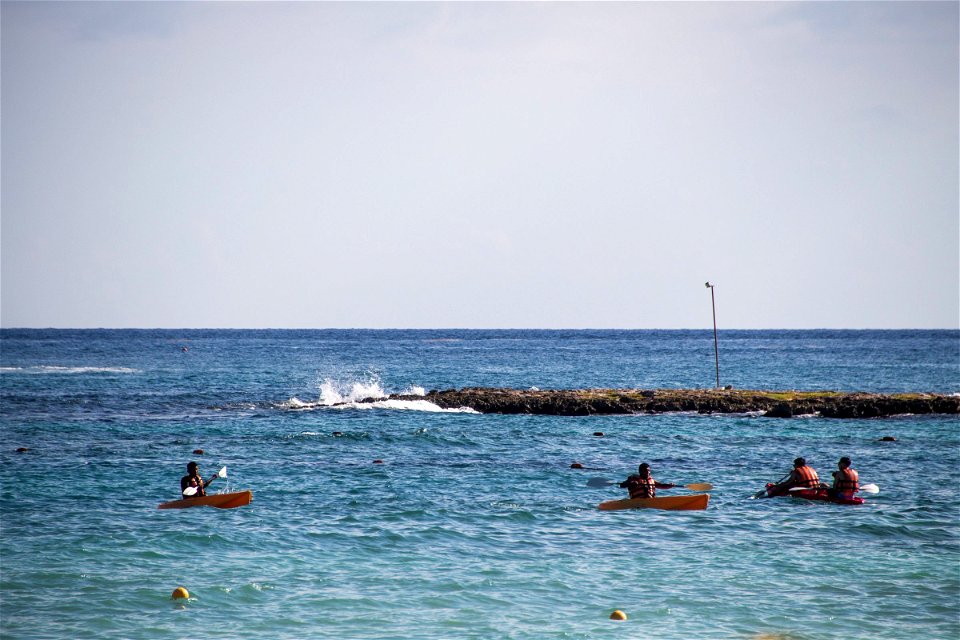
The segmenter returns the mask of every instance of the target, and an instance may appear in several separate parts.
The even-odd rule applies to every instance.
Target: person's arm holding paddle
[[[206,495],[205,490],[213,480],[220,475],[215,474],[205,481],[198,471],[198,466],[196,462],[191,461],[187,466],[187,475],[181,479],[181,492],[184,497],[201,497]]]

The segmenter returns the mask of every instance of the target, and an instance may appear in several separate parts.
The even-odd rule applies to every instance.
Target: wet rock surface
[[[502,388],[463,388],[429,392],[426,396],[390,395],[391,400],[426,400],[443,408],[469,407],[482,413],[560,415],[572,416],[682,412],[715,413],[760,413],[764,416],[786,418],[802,415],[817,415],[834,418],[875,418],[909,414],[960,414],[960,396],[925,393],[879,394],[854,392],[806,391],[771,391],[720,389],[698,390],[668,389],[589,389],[567,390],[522,390]]]

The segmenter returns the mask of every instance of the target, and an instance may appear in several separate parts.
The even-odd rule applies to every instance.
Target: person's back
[[[801,457],[794,460],[794,467],[786,478],[786,479],[776,484],[767,484],[766,496],[770,497],[784,495],[792,488],[797,487],[815,489],[821,486],[818,474],[813,468],[807,465],[805,459]]]
[[[832,473],[834,480],[831,492],[838,496],[845,497],[853,497],[854,494],[859,491],[859,479],[858,472],[850,467],[852,461],[847,457],[842,457],[838,464],[838,470]]]
[[[794,461],[795,467],[791,473],[790,482],[794,487],[817,488],[820,486],[820,480],[818,474],[812,467],[808,466],[803,458],[799,458]]]

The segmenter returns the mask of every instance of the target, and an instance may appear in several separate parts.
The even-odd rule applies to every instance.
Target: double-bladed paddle
[[[227,478],[227,468],[228,467],[224,466],[209,480],[205,484],[206,487],[213,479],[217,477],[222,478]],[[187,487],[182,491],[183,496],[188,497],[194,496],[198,492],[198,487]]]
[[[607,478],[596,477],[589,480],[588,479],[587,486],[594,487],[604,487],[621,484],[619,482],[607,479]],[[694,491],[710,491],[713,487],[713,485],[709,483],[692,483],[694,484],[676,485]]]
[[[758,499],[768,497],[768,492],[767,487],[753,494],[752,499]],[[779,484],[785,480],[790,476],[792,472],[784,476],[774,484]]]

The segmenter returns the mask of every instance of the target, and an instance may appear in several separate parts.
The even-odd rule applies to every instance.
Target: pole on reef
[[[713,315],[714,338],[715,348],[716,378],[716,387],[720,389],[719,363],[718,342],[716,316],[715,303],[714,286],[708,281],[704,285],[711,290],[711,296]]]

